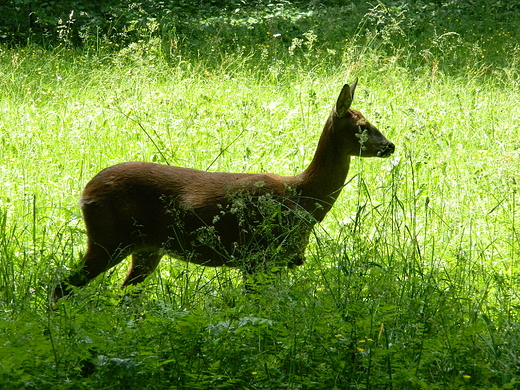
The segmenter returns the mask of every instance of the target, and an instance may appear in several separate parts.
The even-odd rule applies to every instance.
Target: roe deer
[[[240,267],[250,274],[270,265],[301,265],[304,261],[304,253],[313,225],[323,219],[338,197],[344,185],[352,156],[371,157],[387,157],[393,153],[395,148],[360,112],[350,109],[357,81],[344,86],[331,113],[326,122],[313,158],[308,168],[296,176],[281,176],[269,173],[254,174],[209,172],[144,162],[128,162],[106,168],[96,175],[85,187],[80,202],[88,237],[87,250],[77,270],[55,287],[54,301],[70,293],[73,286],[82,286],[132,253],[132,260],[122,287],[141,282],[154,271],[163,255],[168,254],[176,258],[202,265]]]

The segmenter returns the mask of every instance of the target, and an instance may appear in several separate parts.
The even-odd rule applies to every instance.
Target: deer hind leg
[[[100,274],[121,262],[130,252],[130,248],[121,248],[120,244],[105,245],[105,246],[95,243],[91,240],[89,240],[86,252],[81,262],[78,270],[74,272],[56,286],[54,293],[54,302],[64,296],[69,295],[72,291],[72,287],[80,287],[85,285]]]
[[[128,285],[134,285],[138,284],[142,282],[155,270],[161,259],[163,255],[161,251],[155,250],[141,250],[133,253],[132,257],[132,261],[128,270],[127,275],[121,287],[124,287]]]

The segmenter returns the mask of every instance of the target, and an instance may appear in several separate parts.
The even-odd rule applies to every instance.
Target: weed
[[[30,389],[136,388],[151,389],[175,388],[410,389],[516,388],[519,346],[518,295],[520,236],[518,232],[519,112],[519,52],[514,5],[394,2],[372,5],[295,8],[285,1],[247,11],[240,6],[228,13],[204,7],[177,22],[173,31],[160,19],[132,24],[132,30],[117,29],[113,19],[111,34],[75,34],[79,14],[64,13],[56,47],[0,47],[0,297],[0,373],[4,387]],[[310,236],[305,265],[281,273],[251,297],[244,296],[241,274],[231,268],[206,269],[173,260],[161,262],[160,270],[141,287],[138,300],[116,292],[122,265],[61,303],[57,313],[47,310],[50,288],[82,254],[85,237],[76,202],[84,185],[98,170],[121,161],[144,160],[218,171],[296,173],[309,162],[324,113],[329,113],[329,98],[350,73],[365,79],[356,101],[398,146],[395,159],[365,164],[360,158],[352,161],[352,175],[334,209]],[[256,212],[267,215],[266,235],[275,243],[286,214],[280,203],[267,198]],[[235,201],[227,213],[253,219],[246,197]],[[198,238],[215,241],[210,228]],[[146,8],[137,8],[127,14],[145,16]],[[74,47],[78,37],[85,46]]]

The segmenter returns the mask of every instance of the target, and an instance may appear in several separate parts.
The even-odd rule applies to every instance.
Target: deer
[[[345,184],[352,157],[389,157],[396,147],[359,112],[350,108],[358,79],[351,85],[344,85],[325,124],[312,160],[304,171],[293,176],[283,176],[271,173],[242,173],[212,172],[147,162],[125,162],[104,169],[91,179],[83,190],[80,203],[87,234],[87,249],[75,270],[55,286],[53,303],[94,279],[131,255],[131,262],[121,288],[142,283],[156,268],[164,255],[191,263],[212,267],[228,266],[241,268],[247,276],[267,270],[274,265],[291,268],[303,264],[310,235],[315,225],[323,220],[338,198]]]

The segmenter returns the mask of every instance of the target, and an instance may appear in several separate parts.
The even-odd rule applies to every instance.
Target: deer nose
[[[395,150],[395,145],[392,143],[388,143],[390,144],[385,145],[382,149],[377,152],[377,156],[380,157],[389,157]]]

